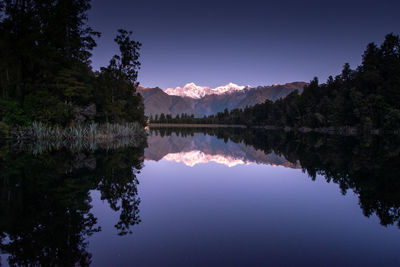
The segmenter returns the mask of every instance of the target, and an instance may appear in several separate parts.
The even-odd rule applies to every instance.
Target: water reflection
[[[376,214],[384,226],[396,224],[400,227],[400,138],[371,136],[365,137],[353,137],[305,134],[290,132],[233,129],[193,129],[163,128],[150,131],[147,142],[136,147],[129,146],[101,148],[94,150],[71,150],[64,147],[60,149],[30,149],[26,147],[10,152],[10,145],[0,148],[0,248],[10,265],[90,265],[93,256],[88,252],[88,237],[102,230],[92,210],[91,192],[95,190],[99,192],[104,204],[120,215],[114,226],[118,235],[124,235],[134,232],[135,226],[140,223],[138,182],[138,176],[144,165],[144,160],[157,161],[178,162],[190,166],[200,166],[210,162],[232,167],[254,163],[281,166],[288,168],[301,168],[314,181],[318,175],[325,177],[326,181],[338,184],[343,194],[353,190],[358,197],[360,206],[364,215],[368,217]]]
[[[97,223],[97,219],[91,212],[91,201],[90,190],[98,190],[101,194],[101,198],[107,202],[111,209],[120,214],[115,226],[119,235],[123,235],[132,231],[132,226],[140,222],[139,213],[139,206],[140,200],[137,190],[137,175],[142,168],[144,144],[140,147],[111,150],[99,150],[90,153],[86,152],[72,153],[66,149],[44,153],[35,156],[29,151],[14,153],[7,153],[3,150],[0,159],[0,246],[2,253],[8,254],[8,261],[10,265],[24,266],[33,265],[47,266],[64,265],[68,266],[79,265],[85,266],[90,264],[92,255],[87,252],[87,238],[102,229]]]
[[[213,129],[211,132],[208,128],[208,133],[202,132],[197,132],[193,129],[173,129],[164,128],[157,130],[152,130],[148,138],[149,146],[145,151],[145,159],[158,161],[162,159],[175,162],[181,162],[188,166],[192,167],[196,165],[212,162],[224,165],[228,167],[233,167],[239,165],[246,165],[252,163],[282,166],[290,168],[300,168],[299,162],[289,162],[286,158],[271,151],[266,152],[261,149],[245,143],[244,140],[236,140],[234,135],[235,131]],[[237,134],[241,135],[248,131],[239,130]]]
[[[241,163],[245,164],[251,162],[284,166],[294,168],[302,168],[313,181],[318,175],[322,175],[329,182],[339,184],[342,194],[346,194],[350,189],[359,196],[359,203],[364,215],[369,217],[375,213],[380,219],[381,224],[385,226],[395,224],[400,227],[400,138],[396,136],[351,136],[323,135],[312,133],[304,134],[295,132],[267,131],[262,130],[222,129],[213,128],[195,129],[159,128],[161,129],[153,129],[149,139],[150,146],[146,153],[146,158],[158,160],[162,158],[179,162],[183,162],[189,166],[193,166],[197,163],[222,157],[221,163],[231,166]],[[198,151],[206,155],[198,158]],[[185,153],[176,153],[181,150]]]

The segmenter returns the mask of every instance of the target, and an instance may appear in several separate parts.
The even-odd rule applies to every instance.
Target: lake
[[[150,130],[146,143],[133,147],[125,146],[91,149],[36,149],[4,144],[0,150],[0,243],[2,265],[41,265],[146,266],[389,266],[400,266],[400,138],[395,136],[340,136],[264,130],[161,128]]]

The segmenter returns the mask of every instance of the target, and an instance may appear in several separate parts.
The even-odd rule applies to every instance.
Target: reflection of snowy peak
[[[191,167],[197,164],[212,162],[218,163],[230,167],[240,165],[253,163],[262,164],[267,164],[275,166],[282,166],[292,168],[298,168],[301,166],[297,163],[292,163],[288,161],[283,157],[278,155],[273,152],[266,154],[261,150],[256,149],[252,146],[248,146],[243,143],[236,143],[229,140],[226,144],[223,140],[213,136],[196,133],[192,136],[181,137],[174,133],[169,136],[162,136],[152,133],[148,138],[149,147],[145,149],[145,158],[148,160],[163,160],[179,162]]]
[[[237,166],[235,165],[249,164],[249,162],[236,158],[230,156],[222,155],[212,155],[206,154],[201,151],[197,150],[192,150],[194,151],[175,153],[170,153],[166,155],[163,159],[170,161],[178,162],[182,162],[186,165],[192,167],[198,164],[211,162],[215,162],[230,167]]]
[[[192,98],[199,99],[207,95],[215,94],[218,95],[240,91],[246,88],[250,88],[250,86],[240,86],[233,83],[229,83],[226,85],[217,87],[212,89],[212,88],[204,86],[199,86],[193,83],[188,83],[183,87],[169,88],[164,91],[169,95],[174,95],[184,97],[188,97]]]

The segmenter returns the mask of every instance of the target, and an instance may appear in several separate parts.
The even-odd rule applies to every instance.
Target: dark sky
[[[348,61],[354,69],[359,63],[365,47],[370,42],[381,43],[387,33],[400,34],[400,0],[360,1],[286,1],[255,1],[251,0],[235,1],[202,0],[194,1],[152,1],[92,0],[92,9],[89,14],[89,24],[96,30],[102,32],[102,37],[98,41],[98,47],[94,50],[93,65],[95,69],[107,64],[112,55],[116,53],[116,47],[112,41],[118,28],[133,30],[135,39],[143,43],[141,54],[142,67],[138,79],[142,86],[149,87],[159,86],[163,88],[181,86],[189,82],[213,87],[231,82],[241,85],[266,85],[296,81],[309,81],[316,75],[323,82],[330,75],[335,75],[340,72],[343,64]]]

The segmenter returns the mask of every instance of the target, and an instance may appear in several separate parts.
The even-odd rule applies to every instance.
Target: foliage
[[[141,95],[136,94],[137,81],[137,73],[140,66],[139,57],[140,43],[131,39],[131,33],[120,29],[115,40],[120,47],[121,55],[117,55],[112,58],[109,68],[113,75],[94,74],[90,65],[91,52],[96,45],[95,38],[101,35],[87,25],[87,15],[90,8],[90,0],[59,1],[55,0],[28,0],[26,1],[0,1],[0,74],[0,98],[2,106],[5,102],[8,107],[0,109],[0,116],[5,117],[4,122],[10,125],[25,125],[32,121],[37,121],[65,126],[74,121],[85,122],[130,122],[137,121],[143,125],[145,120]],[[93,106],[95,116],[87,116],[80,111]],[[112,90],[112,95],[106,90]]]
[[[8,137],[9,133],[9,126],[5,123],[2,121],[0,121],[0,138]]]
[[[119,46],[120,55],[115,55],[111,60],[108,67],[101,68],[100,72],[96,73],[98,91],[95,92],[95,97],[100,100],[97,104],[100,116],[106,121],[115,122],[127,121],[132,120],[137,121],[143,125],[145,124],[144,109],[143,101],[141,95],[136,93],[136,80],[140,63],[138,60],[139,54],[138,54],[141,44],[130,39],[133,32],[128,32],[120,29],[118,35],[115,40]],[[116,87],[120,90],[115,90]]]
[[[30,121],[29,117],[28,117],[24,111],[16,101],[12,101],[2,100],[0,98],[0,121],[8,125],[28,125]]]

